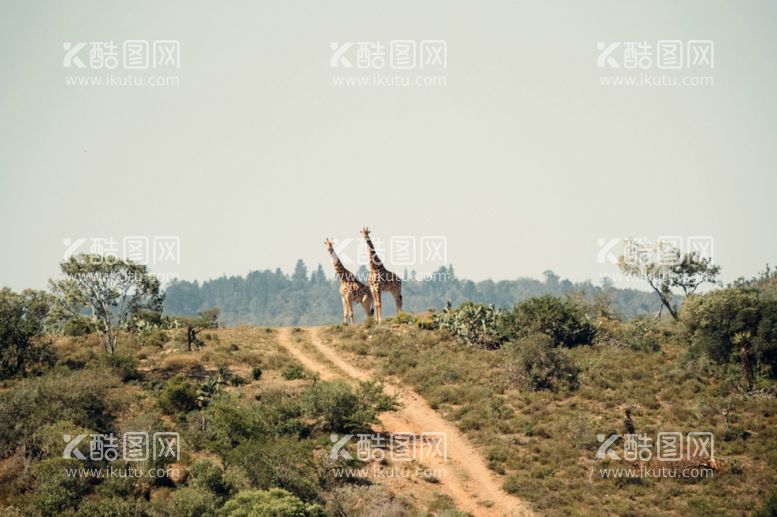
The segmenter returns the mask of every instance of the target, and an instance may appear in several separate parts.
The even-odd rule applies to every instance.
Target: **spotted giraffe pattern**
[[[381,293],[384,291],[391,293],[394,298],[398,315],[402,309],[401,278],[394,273],[387,270],[380,259],[376,251],[370,238],[370,230],[366,227],[361,230],[362,235],[365,239],[369,249],[370,263],[370,272],[368,280],[375,308],[376,319],[379,324],[382,320],[382,310]]]
[[[325,245],[334,265],[336,276],[340,284],[339,289],[344,313],[343,320],[345,324],[354,323],[353,310],[353,302],[355,301],[363,306],[366,316],[371,316],[373,312],[372,301],[372,295],[369,287],[358,280],[359,279],[344,266],[335,252],[333,243],[330,239],[326,239]]]

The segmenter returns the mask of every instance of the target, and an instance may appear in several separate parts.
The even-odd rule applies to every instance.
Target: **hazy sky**
[[[164,266],[190,280],[278,267],[289,271],[298,257],[330,269],[323,238],[358,238],[361,226],[369,225],[377,236],[445,236],[448,258],[460,276],[476,279],[539,276],[546,268],[576,280],[595,279],[615,266],[597,263],[598,238],[710,235],[726,280],[755,273],[766,261],[777,261],[777,144],[776,2],[651,1],[395,2],[123,1],[36,2],[0,0],[0,236],[4,249],[0,265],[0,286],[43,287],[65,252],[64,239],[176,236],[180,238],[180,264]],[[381,42],[443,40],[447,43],[447,68],[433,71],[447,81],[446,86],[336,86],[335,76],[377,72],[330,67],[330,42]],[[68,75],[101,76],[105,70],[65,68],[63,43],[179,40],[180,68],[163,71],[180,78],[178,87],[67,86]],[[639,75],[640,71],[597,67],[597,42],[713,40],[715,66],[671,73],[712,77],[714,86],[602,86],[603,74]],[[652,65],[645,71],[655,76],[665,72]],[[89,61],[88,46],[79,59]]]

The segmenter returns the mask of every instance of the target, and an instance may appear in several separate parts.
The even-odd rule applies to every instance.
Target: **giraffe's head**
[[[368,228],[369,227],[364,227],[361,231],[362,236],[366,239],[370,238],[369,237],[370,231]]]
[[[334,251],[334,244],[332,240],[331,239],[327,239],[324,241],[325,245],[325,246],[329,254],[332,254]]]

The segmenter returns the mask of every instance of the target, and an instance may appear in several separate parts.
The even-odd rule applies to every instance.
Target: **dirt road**
[[[424,465],[436,471],[442,471],[446,475],[438,477],[439,483],[434,486],[452,498],[459,508],[476,516],[514,516],[533,515],[526,503],[502,490],[496,476],[489,470],[483,457],[467,438],[452,424],[431,408],[424,399],[407,386],[387,382],[384,386],[386,392],[400,397],[403,407],[398,412],[381,414],[380,421],[386,432],[394,433],[445,433],[447,445],[447,455],[432,455],[424,458]],[[289,328],[280,329],[280,342],[305,368],[318,373],[323,380],[342,378],[353,381],[361,381],[373,378],[373,372],[355,367],[343,359],[335,349],[323,343],[316,327],[304,329],[317,353],[312,353],[294,342]]]

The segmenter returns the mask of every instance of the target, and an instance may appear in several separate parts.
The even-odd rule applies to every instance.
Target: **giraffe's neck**
[[[370,263],[370,271],[382,271],[385,269],[381,261],[376,252],[372,242],[370,238],[366,236],[366,241],[369,249]]]
[[[342,263],[339,258],[333,250],[330,254],[335,270],[337,278],[340,282],[349,281],[353,281],[355,277]]]

